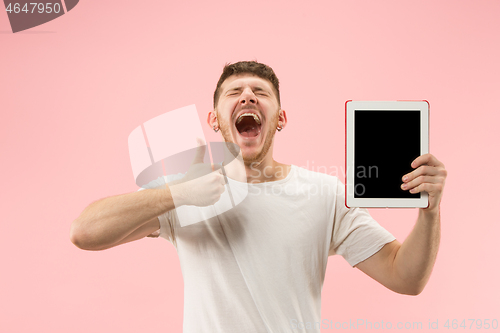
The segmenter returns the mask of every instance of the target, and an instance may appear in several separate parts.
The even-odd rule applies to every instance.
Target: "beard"
[[[260,133],[260,135],[265,135],[265,140],[262,149],[253,153],[249,154],[243,154],[243,159],[245,166],[250,166],[255,163],[260,163],[264,158],[267,154],[273,142],[274,135],[276,134],[276,130],[278,123],[278,112],[267,122],[268,128],[266,133]],[[220,121],[223,120],[219,118],[219,127],[224,140],[228,149],[234,157],[238,156],[240,148],[232,139],[230,127],[232,125],[225,121]]]

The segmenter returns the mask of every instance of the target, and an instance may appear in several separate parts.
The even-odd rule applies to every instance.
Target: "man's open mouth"
[[[255,113],[243,113],[237,118],[235,125],[237,129],[241,136],[246,137],[255,137],[259,135],[261,130],[262,125],[260,120]]]

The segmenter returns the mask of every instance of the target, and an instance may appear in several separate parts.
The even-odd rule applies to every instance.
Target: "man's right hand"
[[[203,139],[197,138],[198,146],[195,157],[189,169],[184,177],[178,181],[172,182],[169,186],[176,209],[183,205],[191,205],[203,207],[215,204],[220,198],[225,189],[225,179],[220,166],[203,163],[206,147],[206,145]]]

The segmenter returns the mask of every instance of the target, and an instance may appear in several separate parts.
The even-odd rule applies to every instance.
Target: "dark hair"
[[[264,64],[253,61],[243,61],[232,64],[228,63],[224,67],[223,72],[217,84],[216,89],[214,93],[214,110],[216,107],[220,94],[220,89],[223,83],[226,79],[232,75],[246,73],[252,74],[269,81],[273,86],[277,97],[278,105],[281,106],[280,100],[279,87],[279,81],[277,77],[272,68]]]

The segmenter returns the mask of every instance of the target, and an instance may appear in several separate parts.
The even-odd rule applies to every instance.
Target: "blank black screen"
[[[412,171],[411,162],[420,155],[420,111],[380,111],[356,110],[354,114],[354,124],[355,128],[354,143],[354,198],[420,198],[420,193],[412,194],[407,190],[401,190],[402,176]]]

